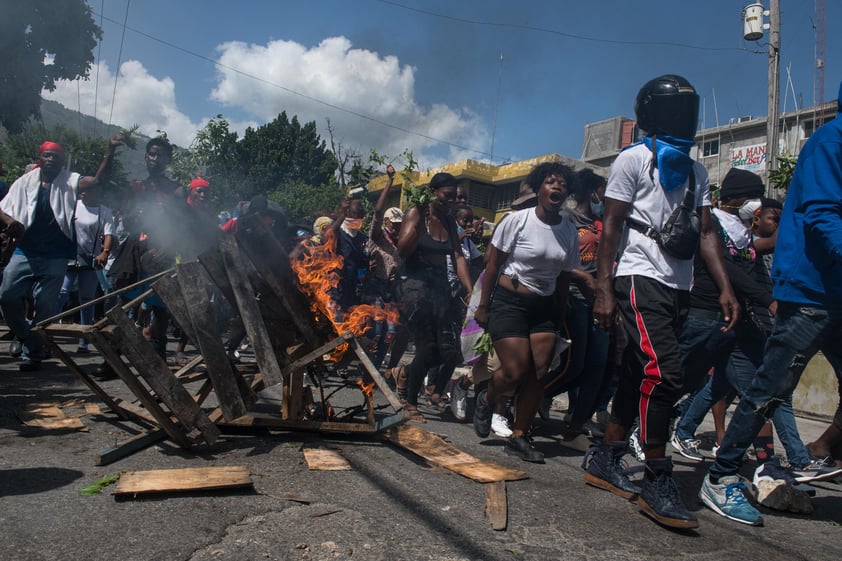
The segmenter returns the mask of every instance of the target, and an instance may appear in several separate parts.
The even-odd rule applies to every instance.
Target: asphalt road
[[[640,513],[634,504],[585,484],[580,466],[582,454],[558,445],[562,413],[553,410],[553,419],[536,427],[536,446],[546,454],[545,465],[528,464],[502,454],[502,440],[476,438],[470,424],[457,423],[448,413],[431,418],[425,429],[447,437],[452,444],[477,457],[529,472],[530,479],[507,483],[508,529],[495,532],[484,516],[485,486],[438,467],[376,438],[290,433],[226,436],[214,446],[183,450],[166,441],[107,466],[94,466],[94,454],[129,436],[130,427],[108,413],[83,417],[87,431],[46,431],[23,426],[14,411],[28,404],[79,399],[95,403],[96,399],[69,371],[55,361],[39,372],[21,374],[4,350],[0,363],[0,560],[170,561],[253,560],[567,560],[675,560],[825,560],[838,559],[842,537],[842,485],[819,483],[812,516],[792,515],[764,510],[766,527],[754,528],[728,521],[701,506],[695,497],[705,470],[676,457],[677,477],[687,504],[700,518],[699,531],[677,532],[662,528]],[[247,465],[254,479],[254,491],[198,493],[116,501],[108,487],[102,495],[82,496],[79,489],[104,476],[123,471],[230,465]],[[337,450],[351,463],[352,471],[309,471],[303,459],[303,446],[323,446]],[[798,419],[806,441],[820,433],[823,424]],[[108,392],[121,393],[121,382],[105,382]],[[98,361],[96,355],[79,360],[89,368]],[[288,500],[290,495],[310,504]]]

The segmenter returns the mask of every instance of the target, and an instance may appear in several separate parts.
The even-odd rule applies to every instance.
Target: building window
[[[472,207],[481,208],[491,208],[491,191],[489,187],[484,185],[480,185],[473,183],[468,192],[467,204]]]
[[[518,197],[519,191],[519,184],[512,185],[500,186],[497,190],[497,199],[494,208],[497,212],[511,209],[511,203]],[[489,204],[487,208],[491,208]]]
[[[702,152],[702,156],[705,157],[715,156],[719,154],[719,140],[713,140],[711,141],[707,141],[703,143]]]

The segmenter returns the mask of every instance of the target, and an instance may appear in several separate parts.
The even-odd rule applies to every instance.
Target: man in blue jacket
[[[841,83],[837,117],[817,130],[801,150],[781,217],[772,273],[774,298],[778,301],[775,329],[766,344],[763,362],[735,412],[714,463],[704,481],[699,495],[704,504],[727,518],[751,525],[762,525],[763,519],[759,512],[747,502],[743,494],[744,485],[737,477],[743,456],[754,437],[780,404],[794,390],[808,362],[818,351],[822,351],[842,384],[842,352],[838,346],[842,336],[842,193],[842,87]],[[842,429],[842,403],[832,420],[835,427]]]

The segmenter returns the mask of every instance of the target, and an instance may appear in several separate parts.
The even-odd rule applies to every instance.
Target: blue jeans
[[[763,359],[764,341],[748,335],[738,327],[736,344],[730,354],[724,369],[717,368],[704,387],[693,397],[692,402],[681,418],[676,429],[677,436],[681,439],[693,438],[696,430],[713,404],[725,398],[733,391],[742,396],[747,392]],[[807,465],[810,459],[799,434],[792,406],[790,394],[773,413],[772,420],[790,463],[795,466],[800,467]]]
[[[791,396],[809,360],[821,349],[834,369],[837,377],[842,384],[842,350],[838,347],[842,337],[842,307],[826,308],[784,302],[780,302],[773,334],[767,339],[762,363],[735,411],[717,455],[716,461],[710,469],[710,475],[716,478],[736,474],[742,464],[743,456],[764,423],[774,414],[775,410]],[[842,428],[842,408],[838,407],[833,421],[836,426]]]
[[[604,385],[609,346],[609,333],[593,324],[593,308],[591,302],[575,297],[571,297],[572,310],[567,315],[568,327],[571,341],[569,374],[579,390],[573,406],[572,424],[581,425],[591,417],[595,411]]]
[[[681,354],[681,363],[684,375],[684,393],[694,393],[706,383],[707,375],[711,368],[724,369],[732,350],[736,343],[736,334],[732,331],[723,333],[720,329],[728,324],[721,319],[719,313],[691,308],[683,326],[679,341],[679,347]]]
[[[39,337],[31,332],[31,327],[37,323],[54,315],[57,299],[67,265],[67,258],[52,258],[30,257],[15,253],[3,272],[3,279],[0,285],[0,307],[9,328],[22,342],[22,356],[23,360],[41,361],[42,342]],[[26,319],[23,300],[31,296],[33,300],[35,314],[32,320]]]
[[[92,269],[80,269],[72,267],[67,269],[60,291],[56,313],[61,313],[66,305],[74,285],[78,282],[79,305],[83,305],[94,299],[99,282],[97,276],[97,271]],[[80,325],[92,325],[94,318],[94,306],[88,306],[80,310]]]

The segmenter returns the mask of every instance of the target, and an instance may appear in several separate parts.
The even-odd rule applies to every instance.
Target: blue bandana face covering
[[[693,139],[682,139],[663,135],[665,136],[657,136],[654,142],[660,183],[668,192],[683,186],[689,175],[694,161],[689,156],[690,150],[695,143]],[[653,137],[647,137],[642,141],[651,151],[653,147]]]

